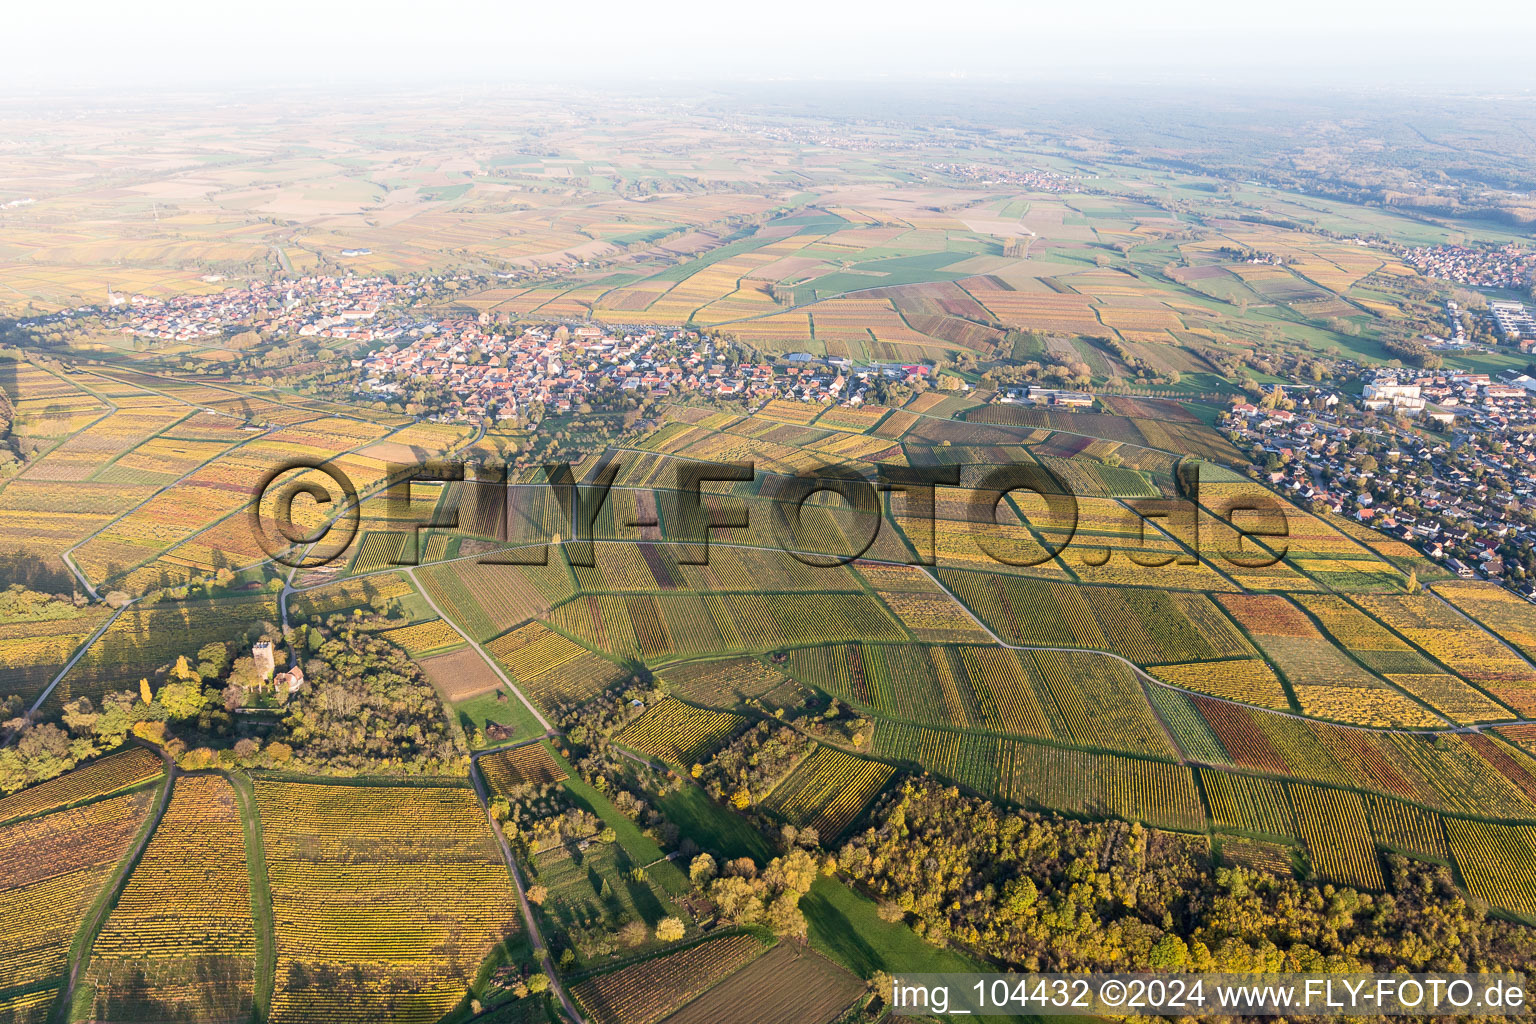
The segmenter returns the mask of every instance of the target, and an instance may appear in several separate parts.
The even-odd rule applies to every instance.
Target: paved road
[[[527,898],[522,875],[503,830],[491,812],[487,794],[477,763],[480,756],[494,751],[485,751],[472,755],[471,779],[477,797],[500,846],[514,884],[529,935],[530,944],[540,962],[543,971],[550,980],[551,990],[560,1001],[568,1018],[576,1024],[585,1024],[584,1019],[560,981],[550,954],[538,926],[532,907]]]
[[[60,681],[110,626],[139,599],[135,598],[127,602],[96,629],[78,649],[74,652],[28,709],[29,714],[36,713]]]
[[[556,731],[548,721],[505,673],[490,655],[437,605],[426,588],[422,586],[416,576],[415,567],[404,567],[403,570],[410,578],[420,594],[431,608],[444,622],[448,624],[476,651],[512,694],[518,698],[544,729],[546,735],[555,735]],[[401,571],[400,567],[393,567],[391,571]]]

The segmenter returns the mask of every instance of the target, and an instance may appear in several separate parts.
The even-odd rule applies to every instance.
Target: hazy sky
[[[551,2],[266,0],[252,5],[183,0],[47,0],[12,4],[5,14],[7,50],[0,81],[23,92],[67,86],[210,86],[267,81],[423,82],[437,79],[507,81],[553,78],[600,83],[617,79],[890,78],[1211,79],[1245,85],[1307,86],[1343,81],[1536,91],[1536,5],[1528,1],[1454,4],[1424,0],[1289,0],[1285,2],[1150,0],[1079,3],[985,0],[954,2],[783,0],[775,2]]]

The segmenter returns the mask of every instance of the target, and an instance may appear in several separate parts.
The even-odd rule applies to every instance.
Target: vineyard
[[[94,992],[92,1017],[99,1021],[151,1019],[172,1012],[193,1013],[200,1022],[244,1022],[253,1009],[256,945],[243,834],[231,784],[217,776],[184,776],[175,782],[171,803],[95,944],[88,976]]]
[[[1536,854],[1536,828],[1528,825],[1507,825],[1447,818],[1445,824],[1450,847],[1463,880],[1471,893],[1493,906],[1502,908],[1536,921],[1536,874],[1528,868]]]
[[[0,827],[0,919],[6,926],[0,933],[0,1001],[47,990],[51,999],[63,982],[69,946],[86,912],[149,814],[156,793],[142,790]]]
[[[1449,857],[1444,838],[1444,824],[1439,815],[1399,801],[1368,795],[1366,801],[1370,814],[1372,830],[1379,844],[1432,860],[1447,861]]]
[[[875,756],[910,762],[985,795],[1023,805],[1089,816],[1116,816],[1181,831],[1205,831],[1205,814],[1191,769],[1176,764],[1048,746],[981,735],[883,721],[876,727]]]
[[[350,574],[359,575],[403,564],[402,550],[408,536],[405,532],[378,531],[364,533],[360,542],[356,544],[356,550],[349,568]]]
[[[584,699],[602,691],[623,676],[623,669],[536,622],[518,628],[486,644],[485,648],[519,681],[530,698],[544,707],[552,707],[566,701]]]
[[[1356,794],[1347,791],[1292,784],[1288,787],[1295,805],[1298,830],[1307,850],[1314,871],[1320,878],[1361,889],[1380,890],[1384,888],[1379,860],[1373,844],[1364,801]]]
[[[403,648],[413,656],[436,653],[464,644],[464,639],[452,625],[441,619],[434,619],[382,631],[380,635],[391,642]]]
[[[681,695],[693,702],[717,707],[729,707],[748,699],[776,702],[774,695],[782,695],[787,699],[800,692],[798,684],[784,674],[753,658],[739,657],[710,661],[702,661],[670,666],[664,670],[663,676]]]
[[[86,802],[159,777],[164,769],[161,758],[141,747],[133,747],[80,766],[56,778],[31,787],[0,800],[0,822],[50,811],[73,804]]]
[[[1530,658],[1536,658],[1536,611],[1530,603],[1518,597],[1505,588],[1492,583],[1481,583],[1456,580],[1437,585],[1434,592],[1489,629]]]
[[[619,741],[640,751],[674,765],[691,766],[743,725],[745,721],[740,716],[694,707],[670,697],[666,697],[626,727],[617,737]]]
[[[684,950],[593,977],[572,987],[571,994],[597,1024],[651,1024],[763,954],[763,945],[752,935],[736,934],[708,940]]]
[[[1296,836],[1297,830],[1289,799],[1282,784],[1258,777],[1201,769],[1200,776],[1211,810],[1214,826],[1221,828],[1287,838]]]
[[[105,607],[92,607],[68,618],[0,625],[0,693],[20,695],[30,700],[47,684],[69,658],[111,614]]]
[[[482,756],[477,762],[483,775],[493,791],[503,795],[510,793],[514,787],[530,784],[543,785],[561,781],[568,777],[566,771],[543,743],[532,743]]]
[[[830,842],[847,830],[863,809],[890,780],[895,770],[889,765],[852,756],[834,748],[819,745],[812,754],[801,762],[789,776],[778,784],[761,803],[764,808],[781,815],[796,825],[814,827],[823,841]]]
[[[1281,595],[1222,595],[1220,600],[1250,634],[1291,685],[1302,711],[1310,716],[1368,725],[1407,727],[1421,727],[1442,724],[1441,718],[1409,697],[1390,688],[1327,640],[1301,609]]]
[[[724,1020],[737,1024],[819,1024],[832,1021],[866,990],[863,981],[816,953],[783,942],[668,1018],[665,1024],[718,1024]]]
[[[1163,756],[1174,755],[1131,670],[1119,662],[1090,652],[1012,651],[995,646],[849,645],[802,648],[791,653],[787,665],[794,676],[844,701],[866,707],[879,714],[906,721],[987,731]]]
[[[392,1020],[428,1024],[455,1007],[491,947],[519,929],[518,911],[505,865],[470,789],[453,786],[328,785],[260,780],[256,783],[272,897],[277,943],[277,986],[269,1019],[279,1022]]]
[[[1488,636],[1437,598],[1423,593],[1412,595],[1361,595],[1353,598],[1356,604],[1460,676],[1483,689],[1524,716],[1536,715],[1536,670],[1513,650]]]
[[[864,593],[827,593],[668,593],[651,595],[581,594],[553,610],[548,617],[549,624],[599,649],[624,657],[642,658],[650,662],[680,656],[729,652],[762,652],[784,647],[848,641],[897,642],[907,639],[906,631],[875,597]]]
[[[529,619],[547,614],[551,604],[571,596],[573,583],[559,553],[551,552],[548,565],[518,565],[496,564],[494,554],[486,556],[487,561],[465,560],[423,567],[415,574],[435,602],[476,641],[483,642]]]

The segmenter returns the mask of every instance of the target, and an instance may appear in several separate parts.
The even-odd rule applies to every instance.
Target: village
[[[646,330],[617,334],[595,326],[537,326],[504,337],[487,317],[437,320],[423,328],[412,328],[405,344],[390,344],[352,363],[360,395],[394,399],[422,378],[439,382],[454,397],[437,418],[468,420],[526,417],[534,407],[558,415],[625,393],[652,398],[679,396],[752,399],[781,398],[820,403],[862,404],[873,388],[926,381],[934,372],[930,366],[881,364],[854,367],[848,360],[793,353],[774,363],[746,361],[708,337],[693,331]]]
[[[20,327],[41,330],[84,317],[96,317],[109,329],[151,344],[223,340],[230,332],[247,331],[268,336],[314,336],[370,342],[396,338],[408,328],[379,316],[384,310],[399,307],[422,292],[421,282],[397,283],[386,278],[316,275],[269,282],[258,281],[208,294],[186,294],[163,299],[138,295],[125,295],[109,290],[105,305],[82,307],[20,321]]]
[[[1536,483],[1536,379],[1520,373],[1499,381],[1474,372],[1431,375],[1407,371],[1370,372],[1358,398],[1310,386],[1279,388],[1258,405],[1239,402],[1224,419],[1233,441],[1250,452],[1265,481],[1306,507],[1349,517],[1413,545],[1463,578],[1483,578],[1506,584],[1530,600],[1536,600]]]
[[[1439,245],[1409,248],[1400,252],[1403,260],[1428,277],[1470,286],[1522,290],[1530,287],[1536,270],[1536,253],[1514,245],[1498,247],[1471,247],[1460,245]]]

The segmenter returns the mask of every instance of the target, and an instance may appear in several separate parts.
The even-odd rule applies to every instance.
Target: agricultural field
[[[450,653],[440,653],[418,659],[418,665],[446,701],[457,702],[499,690],[502,683],[474,648],[463,647]],[[389,630],[384,637],[389,638]]]
[[[738,1024],[829,1024],[865,990],[858,978],[817,954],[792,949],[789,944],[781,944],[665,1019],[663,1024],[711,1024],[728,1018]]]
[[[55,1002],[65,978],[71,941],[91,905],[130,846],[150,813],[157,794],[151,790],[140,790],[9,824],[0,829],[0,919],[6,923],[0,934],[0,1000],[16,1000],[19,1008],[33,996]]]
[[[654,1024],[680,1005],[701,994],[763,954],[763,945],[754,935],[737,934],[710,939],[681,951],[593,977],[574,986],[571,993],[582,1008],[599,1024]]]
[[[219,776],[185,776],[175,781],[171,802],[93,947],[87,982],[93,995],[89,1019],[99,1021],[153,1019],[192,1011],[201,1022],[239,1022],[248,1018],[254,1007],[255,937],[245,848],[239,813],[231,784]]]
[[[277,943],[277,985],[270,1014],[273,1021],[357,1020],[435,1021],[457,1004],[485,956],[522,926],[507,869],[468,787],[457,785],[405,786],[303,783],[261,778],[256,781]]]

